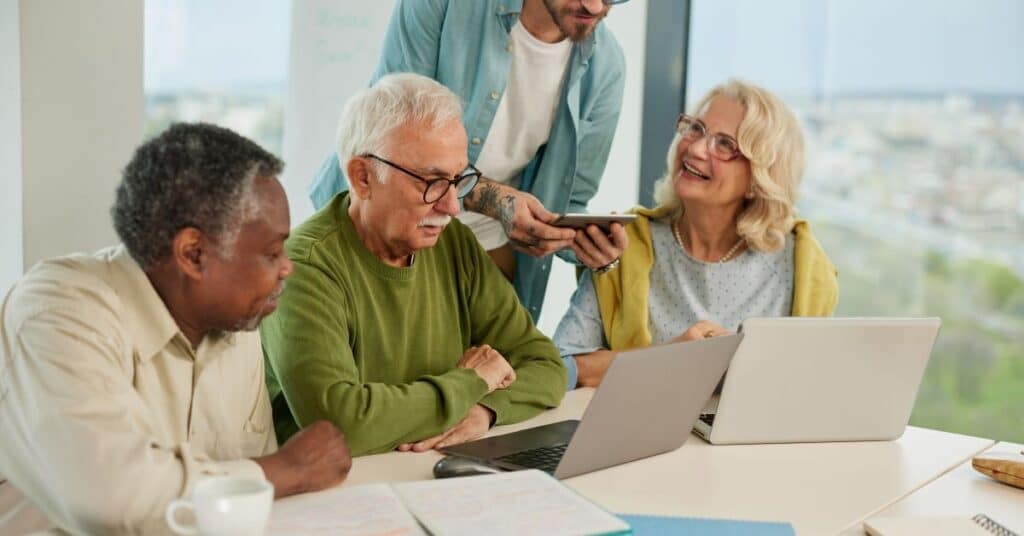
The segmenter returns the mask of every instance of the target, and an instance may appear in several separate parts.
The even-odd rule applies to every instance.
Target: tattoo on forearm
[[[499,215],[499,207],[500,191],[498,186],[489,181],[483,181],[465,198],[464,205],[465,207],[476,212],[495,218]]]
[[[514,221],[516,210],[516,198],[512,195],[506,195],[500,199],[500,205],[499,220],[506,235],[511,238],[513,232],[516,228]]]
[[[487,179],[481,179],[481,181],[464,200],[464,206],[468,209],[498,220],[507,236],[511,238],[512,234],[517,228],[515,222],[517,200],[516,196],[508,192],[508,187]],[[531,227],[529,234],[534,235]]]

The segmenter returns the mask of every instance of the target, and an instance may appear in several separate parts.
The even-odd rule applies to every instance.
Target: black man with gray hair
[[[207,124],[177,124],[138,148],[124,172],[111,213],[122,246],[40,262],[10,290],[0,312],[0,435],[3,439],[0,473],[9,480],[0,489],[10,511],[0,511],[0,532],[58,527],[72,533],[147,533],[167,531],[162,516],[169,501],[188,494],[194,482],[207,475],[236,474],[268,479],[279,497],[336,485],[346,477],[351,461],[344,435],[328,422],[317,423],[278,448],[265,384],[261,343],[255,328],[274,308],[293,267],[283,248],[291,226],[285,194],[277,178],[283,163],[253,142],[229,130]]]

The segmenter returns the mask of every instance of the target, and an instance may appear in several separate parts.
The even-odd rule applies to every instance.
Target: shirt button
[[[475,145],[480,145],[481,143],[481,139],[478,137],[474,137],[471,141],[472,144]]]
[[[506,51],[508,52],[512,52],[512,48],[513,48],[511,43],[509,43],[506,47]]]
[[[499,13],[504,13],[506,8],[505,7],[504,5],[499,5],[498,8],[497,7]]]
[[[498,100],[499,96],[500,98],[500,93],[496,91],[492,91],[490,94],[491,101],[492,100]]]

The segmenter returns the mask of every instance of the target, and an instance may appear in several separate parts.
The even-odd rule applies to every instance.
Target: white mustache
[[[449,224],[451,220],[451,216],[445,215],[446,216],[433,217],[429,217],[425,218],[419,222],[418,226],[421,227],[430,226],[443,227]]]
[[[269,302],[277,299],[284,293],[286,283],[282,281],[277,288],[271,295],[267,297],[266,301]]]

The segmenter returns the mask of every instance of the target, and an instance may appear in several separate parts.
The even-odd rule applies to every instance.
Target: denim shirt
[[[469,139],[468,160],[476,163],[507,84],[511,60],[509,32],[518,20],[523,0],[398,0],[386,31],[381,59],[370,84],[392,72],[414,72],[433,78],[449,88],[464,101],[463,122]],[[574,45],[556,114],[547,143],[541,147],[522,173],[520,189],[534,195],[550,212],[586,212],[586,206],[596,192],[605,167],[621,108],[625,71],[623,51],[603,23],[586,39]],[[516,252],[515,291],[536,322],[539,317],[553,257],[536,258]],[[330,154],[318,172],[308,191],[317,210],[348,185],[335,154]],[[569,249],[559,254],[572,263],[576,260]]]

